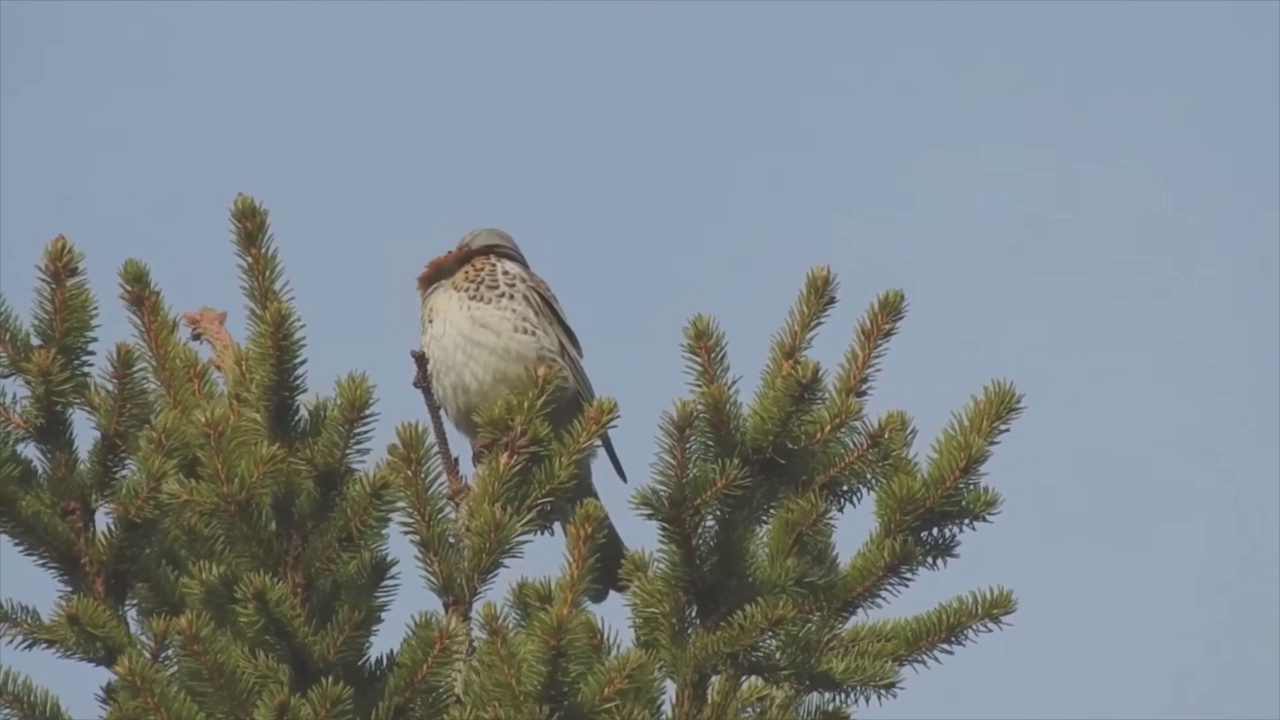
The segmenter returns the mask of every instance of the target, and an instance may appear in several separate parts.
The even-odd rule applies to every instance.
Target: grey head
[[[515,261],[528,268],[529,264],[513,237],[505,231],[494,228],[482,228],[471,231],[458,242],[457,250],[470,250],[506,258]]]

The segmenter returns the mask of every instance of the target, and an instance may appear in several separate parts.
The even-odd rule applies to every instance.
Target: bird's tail
[[[597,550],[594,583],[587,597],[592,604],[599,604],[607,598],[610,592],[622,593],[624,589],[619,574],[627,549],[606,509],[602,537]],[[599,501],[599,497],[591,478],[590,468],[588,466],[577,483],[573,506],[589,498]],[[571,517],[572,511],[566,517]]]

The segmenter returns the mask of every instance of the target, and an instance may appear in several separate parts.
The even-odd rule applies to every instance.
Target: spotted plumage
[[[552,413],[551,422],[561,428],[573,422],[595,393],[582,365],[582,349],[557,299],[545,282],[534,273],[513,238],[502,230],[482,229],[465,235],[455,250],[431,261],[418,279],[421,307],[422,348],[427,357],[433,388],[443,410],[455,427],[474,444],[478,431],[473,414],[517,389],[530,369],[546,365],[556,365],[570,381]],[[610,520],[598,561],[600,590],[591,601],[601,602],[610,591],[620,591],[617,573],[626,548]],[[598,497],[592,479],[589,458],[579,473],[571,502]],[[601,442],[618,476],[626,483],[626,477],[607,432]]]

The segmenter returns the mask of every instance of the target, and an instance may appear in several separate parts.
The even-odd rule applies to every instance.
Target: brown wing
[[[534,273],[529,272],[530,286],[536,298],[539,311],[548,321],[550,326],[554,329],[574,382],[584,402],[589,402],[595,398],[593,388],[582,364],[583,353],[579,340],[569,325],[564,312],[548,285]],[[623,482],[627,482],[626,475],[607,431],[602,437],[602,445],[616,473]]]

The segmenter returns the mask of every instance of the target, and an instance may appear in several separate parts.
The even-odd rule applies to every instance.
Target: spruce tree
[[[901,410],[872,416],[866,408],[880,362],[907,309],[902,292],[885,292],[868,308],[841,363],[830,373],[808,354],[813,338],[836,304],[837,281],[826,267],[810,272],[748,401],[728,366],[726,340],[712,319],[696,315],[686,327],[683,349],[691,391],[664,416],[650,481],[636,491],[632,505],[658,529],[655,549],[633,551],[624,566],[632,639],[624,643],[585,600],[604,510],[593,500],[575,508],[558,575],[517,580],[503,598],[494,597],[495,576],[538,534],[552,531],[549,511],[571,486],[573,469],[619,415],[614,400],[598,398],[566,432],[554,435],[544,417],[560,377],[531,372],[527,388],[482,414],[486,455],[471,478],[462,477],[447,446],[420,354],[415,382],[433,421],[401,423],[383,457],[368,458],[376,417],[373,386],[360,372],[339,379],[330,395],[307,400],[303,331],[262,206],[241,195],[231,207],[232,235],[246,306],[246,337],[238,343],[225,328],[226,314],[209,308],[177,316],[143,264],[131,259],[120,270],[120,295],[136,332],[96,361],[97,304],[85,277],[82,255],[61,235],[47,246],[28,324],[1,295],[0,299],[0,533],[60,582],[60,598],[47,612],[4,599],[0,629],[6,643],[108,668],[112,677],[99,694],[103,717],[114,719],[393,718],[838,718],[901,689],[903,668],[924,665],[1002,624],[1016,608],[1012,592],[998,587],[953,598],[920,616],[867,619],[920,574],[956,558],[962,534],[999,513],[1001,497],[981,480],[991,451],[1023,407],[1012,384],[995,381],[952,418],[925,460],[917,459],[912,420]],[[441,606],[417,614],[396,649],[375,655],[370,641],[398,587],[419,577]],[[9,667],[0,666],[0,717],[69,718],[55,696]],[[842,512],[871,501],[876,523],[859,549],[836,548],[832,528]],[[417,571],[402,579],[386,545],[395,525],[414,546]],[[77,413],[89,418],[87,446],[72,425]]]

